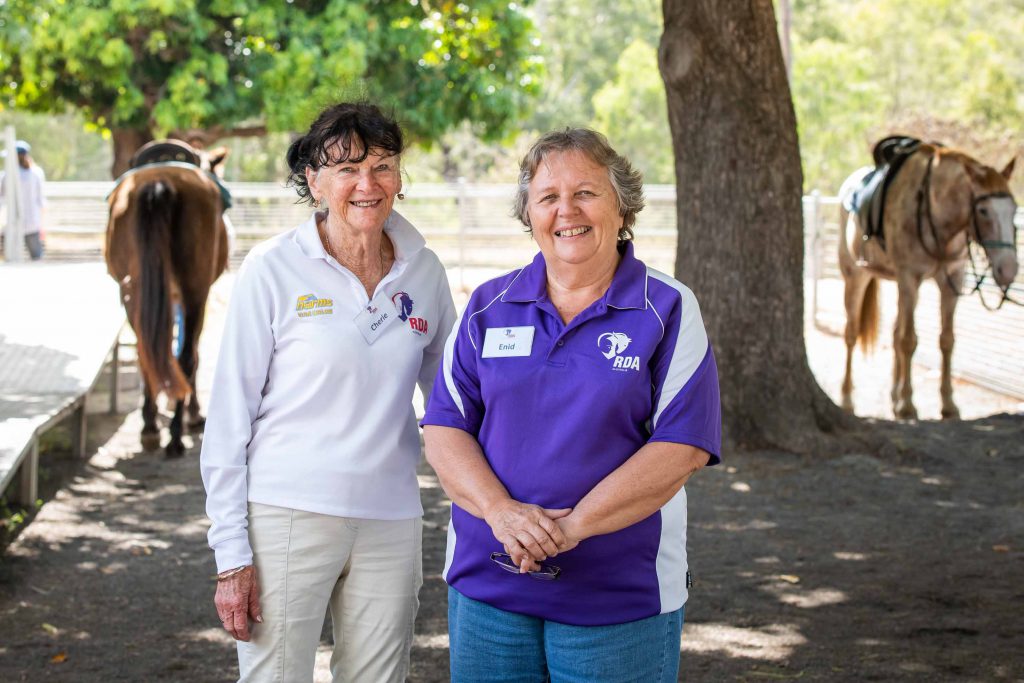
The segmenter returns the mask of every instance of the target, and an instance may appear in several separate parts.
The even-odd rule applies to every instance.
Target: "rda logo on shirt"
[[[428,329],[428,323],[424,318],[416,317],[412,317],[414,302],[408,293],[401,291],[392,296],[392,301],[399,313],[399,319],[404,322],[407,320],[413,332],[420,335],[426,334]]]
[[[597,344],[605,358],[613,360],[612,368],[619,371],[640,370],[639,356],[627,356],[621,355],[627,348],[632,340],[625,333],[617,332],[606,332],[598,336]]]
[[[306,294],[298,297],[296,305],[296,310],[298,317],[303,318],[324,315],[333,314],[333,299],[319,298],[314,294]]]

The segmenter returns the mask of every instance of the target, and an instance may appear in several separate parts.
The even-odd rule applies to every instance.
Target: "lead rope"
[[[973,251],[971,247],[971,237],[968,233],[968,255],[975,283],[974,288],[969,292],[968,296],[977,292],[983,306],[986,310],[993,311],[998,310],[1007,302],[1024,307],[1024,302],[1018,301],[1009,296],[1009,291],[1013,284],[1012,282],[1000,288],[1001,296],[999,303],[993,307],[986,300],[981,288],[990,268],[992,263],[978,275],[978,270],[973,257]],[[1012,243],[995,240],[982,240],[977,220],[977,205],[983,200],[995,197],[1008,197],[1012,199],[1012,195],[1008,192],[995,192],[972,197],[971,213],[972,225],[976,237],[974,241],[984,248],[1003,248],[1012,249],[1016,254],[1016,228],[1014,232],[1014,242]]]

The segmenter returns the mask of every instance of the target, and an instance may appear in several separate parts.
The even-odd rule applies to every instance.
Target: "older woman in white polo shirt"
[[[391,208],[396,197],[402,199],[399,157],[404,145],[399,126],[373,105],[341,103],[325,110],[287,154],[297,194],[318,208],[307,222],[254,248],[247,257],[236,279],[215,376],[201,458],[211,528],[209,536],[219,571],[215,603],[224,628],[237,640],[241,681],[310,681],[326,608],[330,606],[336,646],[330,664],[335,681],[400,682],[406,678],[421,577],[421,507],[415,471],[421,449],[411,400],[416,383],[428,396],[455,313],[444,269],[414,227]]]

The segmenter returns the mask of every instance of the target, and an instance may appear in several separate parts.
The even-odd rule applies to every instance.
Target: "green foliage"
[[[6,497],[0,497],[0,541],[5,540],[5,537],[12,537],[25,522],[28,517],[31,513],[20,506],[12,504]],[[37,501],[37,508],[41,506],[42,501]]]
[[[62,112],[71,105],[100,127],[138,129],[160,134],[178,130],[230,129],[240,124],[263,123],[271,130],[286,131],[304,128],[315,111],[328,102],[364,94],[392,106],[414,138],[432,141],[463,120],[473,121],[483,137],[497,137],[508,129],[538,89],[542,65],[531,55],[532,25],[522,9],[506,0],[413,0],[359,3],[346,0],[73,0],[6,0],[0,28],[0,106],[43,112]]]
[[[989,164],[1001,167],[1013,153],[1020,153],[1024,102],[1024,3],[1015,0],[794,0],[794,65],[792,89],[799,122],[806,188],[832,194],[851,171],[870,162],[870,146],[879,138],[893,131],[911,134],[960,147]]]
[[[24,138],[32,144],[32,157],[42,167],[49,181],[73,180],[86,181],[109,177],[112,156],[109,138],[88,124],[79,112],[68,112],[49,116],[37,115],[8,109],[0,111],[0,131],[9,125],[13,125],[19,138]]]
[[[625,48],[638,39],[651,46],[658,46],[662,28],[661,3],[657,0],[536,0],[534,10],[548,73],[543,92],[535,112],[529,123],[530,128],[540,131],[571,125],[585,125],[594,121],[598,113],[595,109],[593,97],[606,83],[616,79],[616,66]],[[640,116],[658,115],[667,118],[663,105],[662,111],[655,113],[638,110]]]
[[[595,129],[608,132],[614,137],[613,144],[619,153],[624,155],[643,172],[646,183],[674,183],[674,158],[667,118],[665,89],[658,70],[656,49],[639,37],[623,51],[615,68],[615,79],[606,83],[593,97]]]

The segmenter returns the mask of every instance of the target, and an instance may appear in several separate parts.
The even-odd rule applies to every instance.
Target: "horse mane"
[[[983,192],[997,192],[1008,191],[1009,187],[1007,179],[996,169],[981,162],[963,151],[950,148],[938,148],[938,163],[948,160],[957,162],[963,166],[976,186]]]

